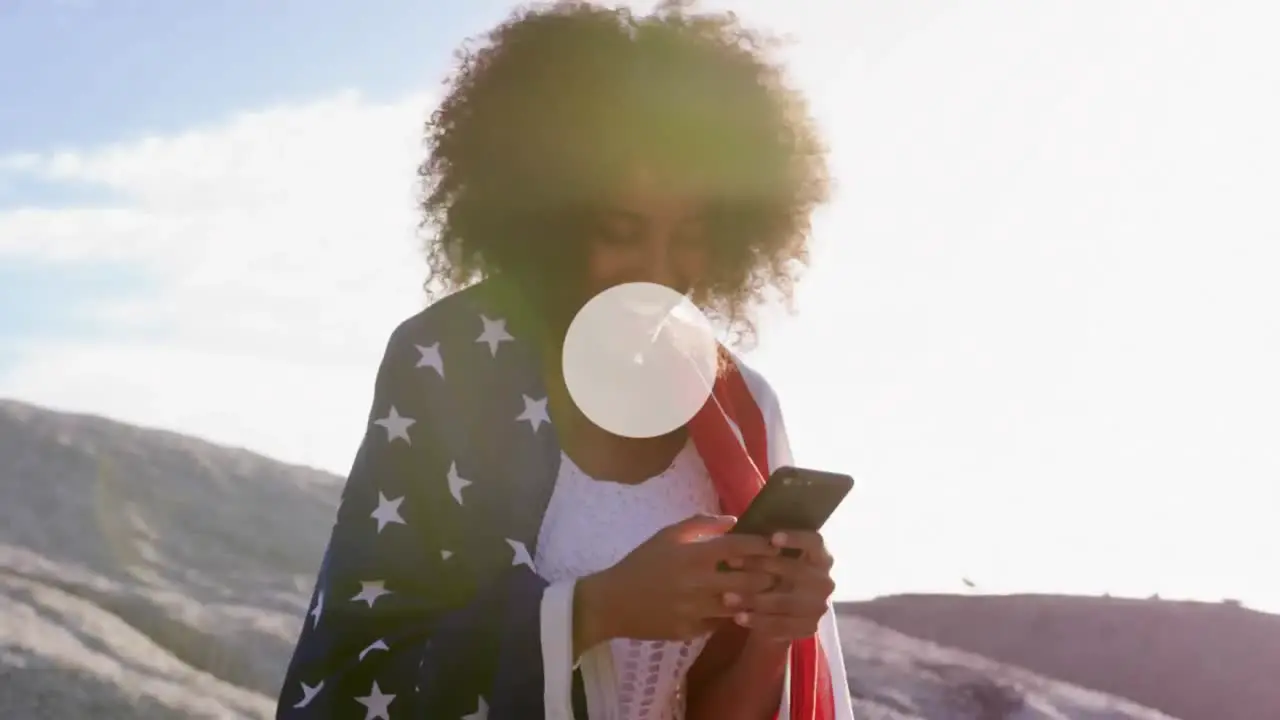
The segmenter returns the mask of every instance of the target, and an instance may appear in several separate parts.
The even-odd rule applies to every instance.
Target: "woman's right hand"
[[[718,569],[721,562],[739,568],[748,557],[774,557],[779,551],[763,536],[729,534],[735,518],[722,516],[696,516],[660,531],[612,567],[580,580],[575,595],[575,649],[579,654],[599,643],[614,638],[683,640],[713,631],[721,620],[732,617],[736,608],[752,596],[768,590],[774,581],[771,574],[753,570],[724,572]]]

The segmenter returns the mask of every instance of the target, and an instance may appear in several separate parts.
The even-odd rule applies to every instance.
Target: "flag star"
[[[500,343],[506,341],[514,341],[514,337],[509,334],[506,329],[506,319],[500,319],[492,320],[482,315],[480,316],[485,330],[475,342],[488,344],[492,356],[496,356],[497,349]]]
[[[367,602],[368,606],[372,608],[377,599],[383,596],[392,594],[385,589],[385,581],[361,581],[362,590],[356,595],[350,599],[354,602],[358,602],[362,601]]]
[[[372,651],[379,650],[389,651],[389,648],[386,644],[383,639],[378,639],[359,653],[358,660],[362,662],[366,655]]]
[[[512,566],[521,565],[527,565],[532,571],[534,568],[533,560],[525,544],[519,541],[511,539],[506,539],[506,541],[511,547],[513,551],[513,555]]]
[[[404,519],[399,515],[399,505],[405,500],[403,496],[388,500],[382,492],[378,492],[379,500],[378,506],[371,515],[372,518],[377,520],[377,533],[381,533],[385,526],[390,523],[406,524]]]
[[[488,720],[489,708],[484,697],[480,696],[477,700],[477,707],[476,711],[463,717],[462,720]]]
[[[355,700],[367,708],[365,720],[390,720],[389,711],[389,706],[396,696],[392,694],[383,694],[375,680],[369,695],[362,697],[356,697]]]
[[[453,552],[449,550],[441,550],[441,554],[442,560],[448,560],[453,554]]]
[[[447,475],[449,489],[453,497],[458,504],[462,505],[463,501],[461,493],[463,489],[471,484],[471,481],[462,478],[459,474],[455,463],[452,463]]]
[[[386,429],[388,442],[392,442],[397,439],[402,439],[408,444],[412,444],[407,429],[417,421],[400,415],[395,407],[391,406],[387,417],[376,420],[373,423]]]
[[[315,605],[309,614],[313,620],[313,628],[317,626],[319,622],[323,609],[324,599],[324,595],[323,591],[319,591],[317,597]]]
[[[436,370],[440,377],[444,379],[444,373],[443,360],[440,351],[440,343],[437,342],[429,346],[414,345],[420,354],[420,357],[416,364],[416,368],[430,367]]]
[[[516,419],[518,421],[528,421],[535,433],[543,422],[550,423],[550,418],[548,412],[547,405],[548,401],[545,397],[540,400],[536,400],[526,395],[522,395],[524,403],[524,409]]]
[[[323,680],[315,686],[309,686],[304,682],[300,682],[303,695],[301,699],[292,707],[296,708],[302,708],[311,703],[318,694],[325,684]]]

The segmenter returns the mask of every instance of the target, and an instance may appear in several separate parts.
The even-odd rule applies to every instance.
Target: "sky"
[[[854,474],[858,486],[826,529],[837,556],[838,598],[859,598],[895,592],[1061,592],[1242,601],[1280,613],[1280,282],[1280,48],[1269,36],[1280,12],[1263,2],[1150,0],[1091,1],[859,0],[838,3],[719,0],[749,21],[795,38],[784,57],[814,108],[830,147],[837,194],[818,216],[812,265],[791,312],[764,309],[758,347],[746,354],[780,394],[798,464]],[[390,331],[423,303],[413,200],[421,130],[458,43],[503,17],[511,4],[497,0],[277,0],[169,4],[135,0],[0,0],[0,158],[0,396],[190,433],[345,475],[364,428],[375,370]]]

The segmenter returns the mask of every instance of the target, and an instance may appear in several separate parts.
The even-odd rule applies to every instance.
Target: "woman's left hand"
[[[734,618],[735,623],[749,630],[756,639],[789,641],[815,635],[820,620],[827,611],[829,599],[834,589],[834,583],[830,576],[833,560],[820,534],[813,532],[789,531],[774,534],[771,540],[775,547],[799,551],[799,557],[778,556],[749,558],[745,561],[750,569],[772,573],[778,580],[771,589],[750,597],[726,595],[724,599],[728,607],[739,609]]]

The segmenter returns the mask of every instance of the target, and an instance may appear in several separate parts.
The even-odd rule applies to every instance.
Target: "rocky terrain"
[[[843,605],[839,609],[918,637],[957,647],[1084,686],[1119,694],[1187,720],[1280,720],[1280,616],[1248,610],[1234,603],[1204,603],[1105,598],[1016,595],[999,597],[899,596]]]
[[[333,476],[174,434],[0,400],[0,718],[21,720],[49,718],[268,718],[307,601],[314,573],[335,511],[341,480]],[[904,616],[872,622],[884,605],[871,604],[841,615],[844,650],[861,720],[1168,720],[1172,717],[1117,697],[1136,694],[1115,686],[1108,695],[887,629]],[[1153,654],[1140,660],[1157,672],[1175,659]],[[1092,678],[1051,667],[1040,667],[1063,677]],[[1212,717],[1187,713],[1182,720]]]

